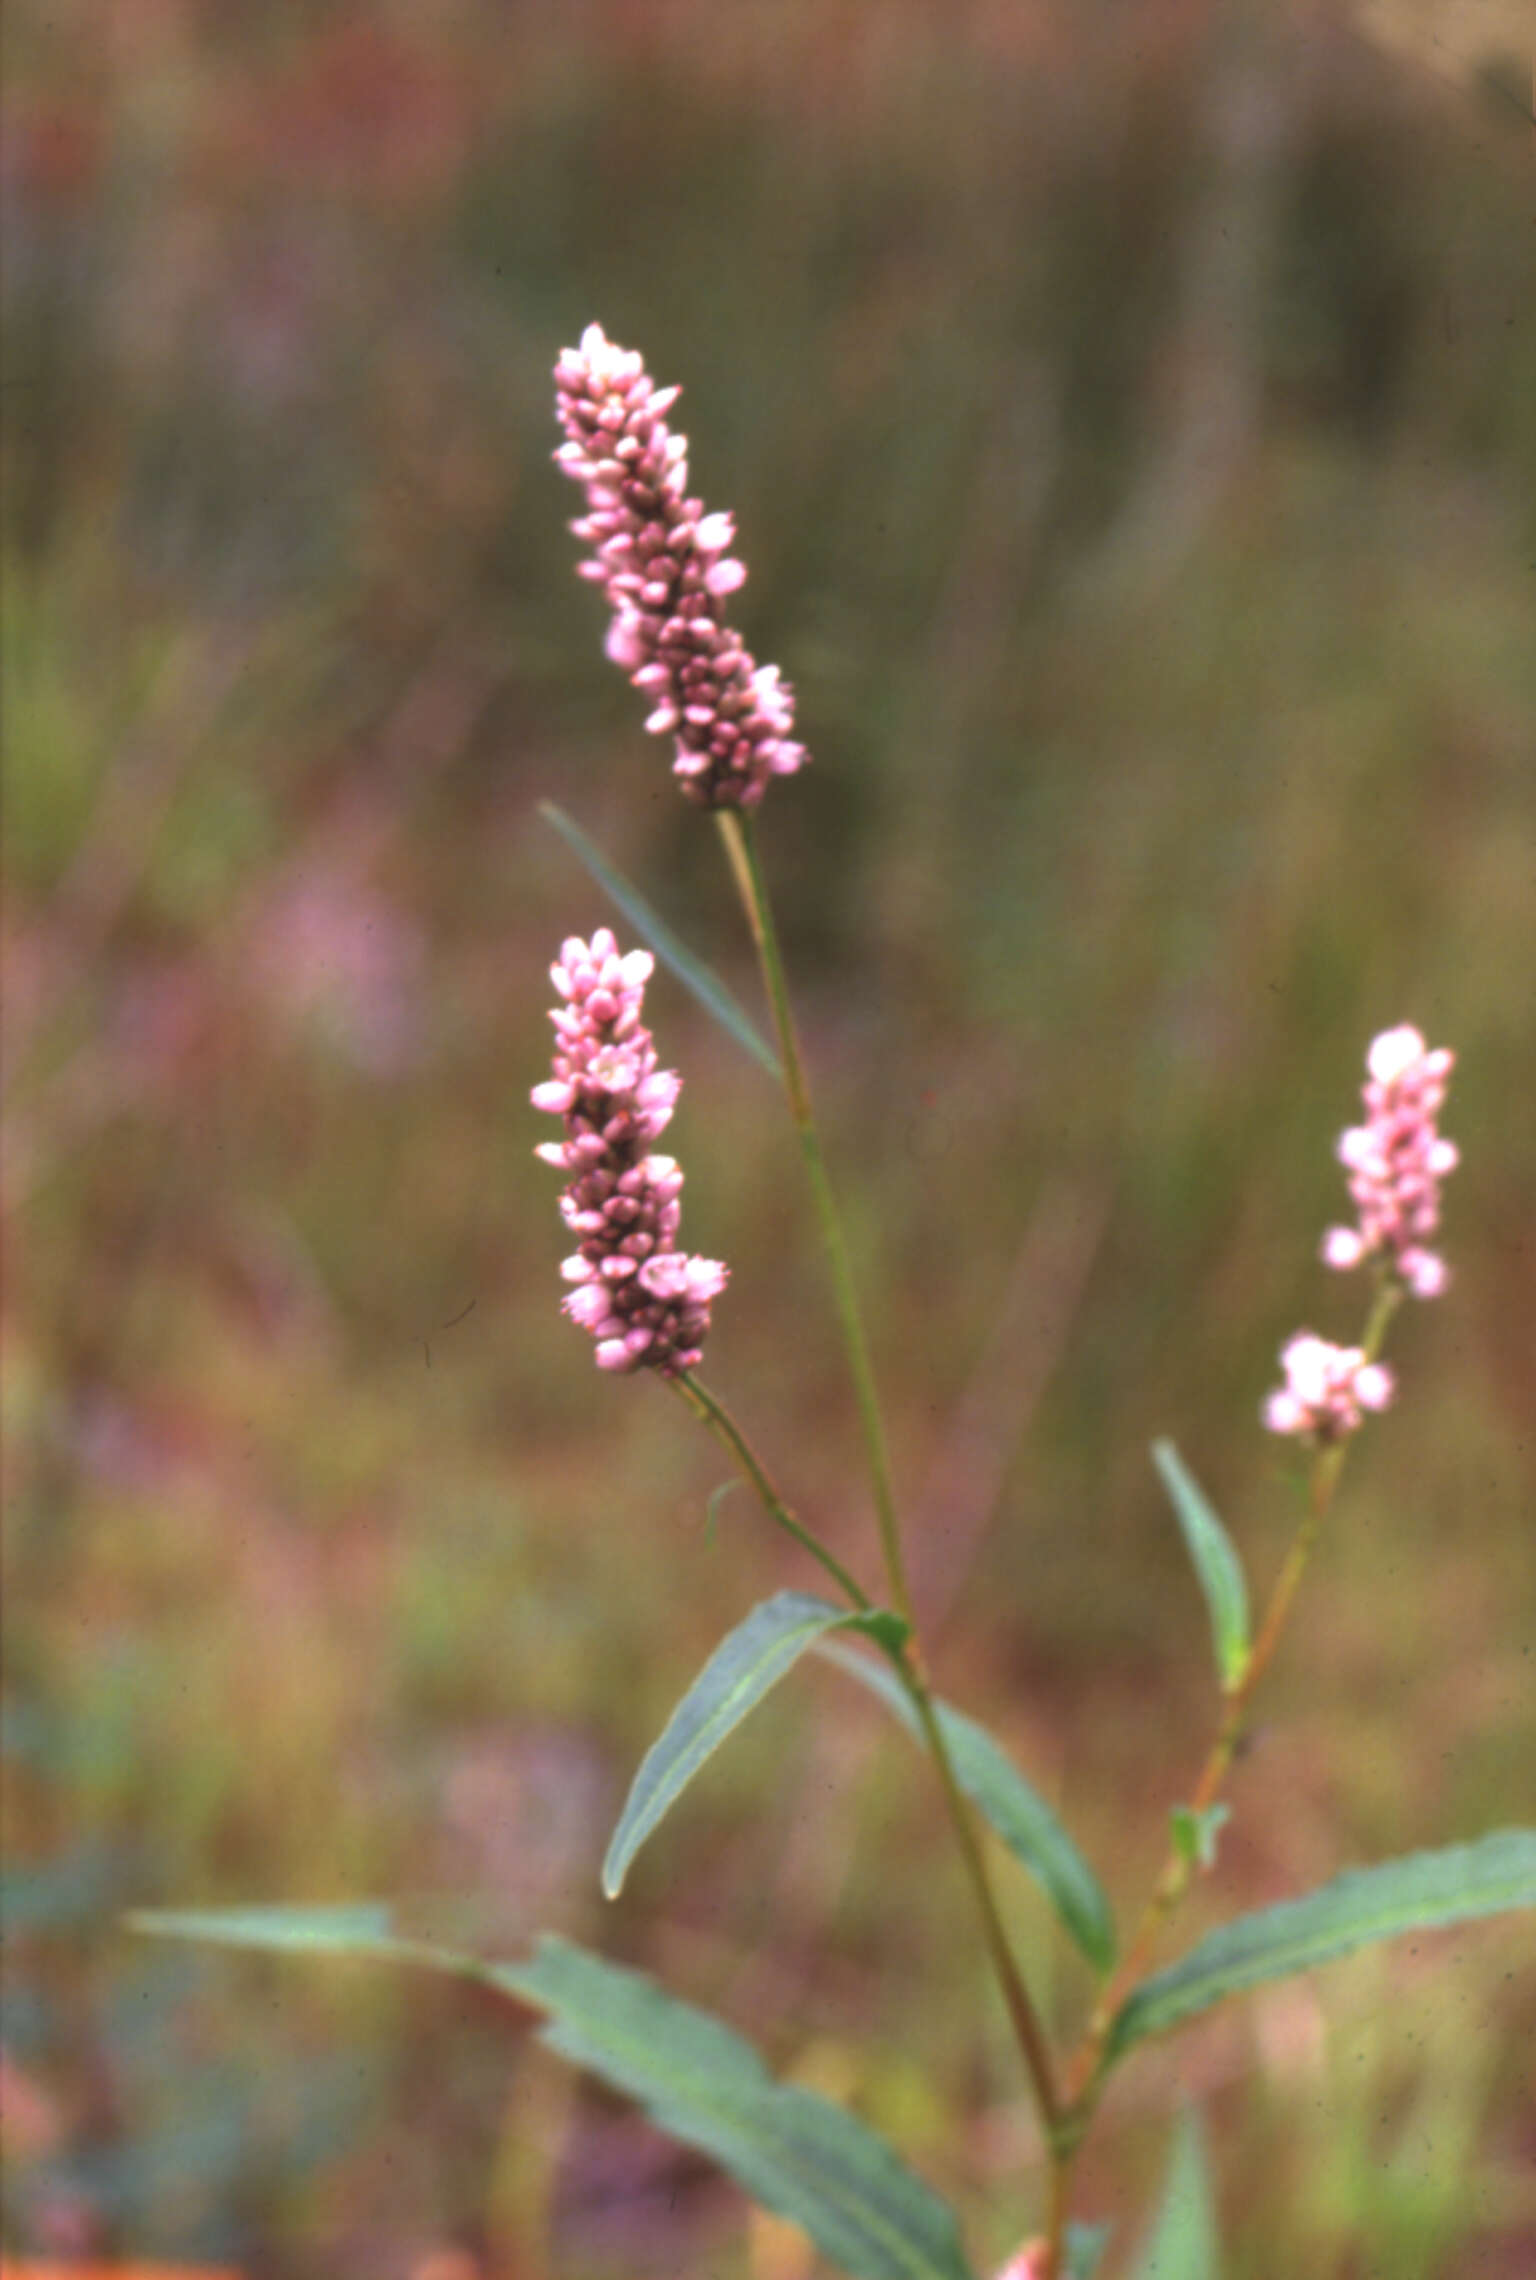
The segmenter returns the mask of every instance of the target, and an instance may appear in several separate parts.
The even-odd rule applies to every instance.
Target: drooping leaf
[[[1468,1844],[1413,1855],[1340,1876],[1305,1897],[1239,1918],[1211,1933],[1175,1964],[1135,1987],[1114,2019],[1105,2054],[1117,2058],[1138,2041],[1183,2022],[1226,1997],[1254,1985],[1308,1970],[1371,1942],[1536,1905],[1536,1830],[1517,1828],[1494,1832]]]
[[[1153,1459],[1175,1511],[1208,1608],[1216,1664],[1223,1688],[1230,1691],[1242,1677],[1249,1651],[1247,1591],[1239,1555],[1217,1513],[1188,1470],[1172,1440],[1160,1439],[1152,1444]]]
[[[1198,2115],[1190,2108],[1181,2113],[1174,2130],[1161,2203],[1153,2230],[1136,2268],[1136,2280],[1220,2280],[1221,2267],[1214,2198],[1203,2133]]]
[[[591,876],[625,916],[657,958],[776,1082],[781,1078],[780,1066],[775,1054],[732,994],[711,968],[685,946],[637,888],[618,871],[571,816],[555,802],[539,802],[539,813],[562,837]]]
[[[719,1745],[816,1641],[837,1628],[883,1631],[886,1638],[898,1638],[905,1629],[899,1619],[876,1610],[860,1614],[802,1593],[784,1591],[761,1603],[717,1648],[673,1712],[664,1730],[639,1766],[608,1848],[601,1875],[605,1895],[616,1898],[638,1849]]]
[[[939,1701],[935,1712],[952,1756],[957,1782],[1002,1841],[1045,1891],[1062,1923],[1088,1961],[1103,1975],[1112,1970],[1117,1946],[1110,1907],[1095,1873],[1053,1810],[1028,1783],[999,1744],[977,1722]],[[834,1644],[823,1644],[821,1652],[861,1681],[921,1740],[921,1723],[897,1676],[885,1665]]]
[[[811,2092],[774,2082],[751,2046],[720,2021],[667,1995],[649,1979],[547,1937],[526,1964],[490,1963],[393,1933],[387,1908],[252,1909],[166,1912],[134,1918],[142,1930],[286,1953],[309,1952],[408,1961],[474,1978],[547,2015],[546,2039],[562,2054],[642,2105],[662,2131],[710,2156],[763,2206],[801,2226],[824,2254],[858,2280],[972,2280],[952,2210],[899,2159],[887,2142],[849,2113]]]
[[[712,1547],[715,1539],[719,1509],[724,1500],[732,1491],[746,1485],[739,1477],[732,1477],[718,1484],[709,1497],[706,1510],[705,1539]]]
[[[556,1939],[544,1939],[531,1965],[512,1970],[506,1984],[551,2014],[546,2039],[561,2053],[643,2104],[662,2130],[716,2159],[760,2204],[800,2225],[827,2256],[863,2280],[969,2280],[954,2215],[868,2126],[816,2094],[772,2082],[752,2047],[709,2015],[674,2000],[644,1977],[603,1962]]]

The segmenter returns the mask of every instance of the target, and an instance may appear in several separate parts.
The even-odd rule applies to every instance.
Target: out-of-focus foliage
[[[756,1004],[713,834],[677,798],[573,576],[548,366],[590,317],[686,387],[699,489],[736,510],[751,571],[741,622],[797,688],[815,766],[765,818],[767,852],[835,1163],[852,1213],[938,1680],[1004,1733],[1133,1906],[1212,1712],[1203,1621],[1144,1451],[1172,1432],[1238,1538],[1256,1592],[1273,1571],[1291,1509],[1255,1419],[1281,1339],[1354,1332],[1359,1294],[1316,1266],[1368,1037],[1414,1020],[1461,1056],[1445,1120],[1465,1159],[1447,1195],[1452,1293],[1400,1324],[1395,1412],[1372,1427],[1190,1932],[1340,1869],[1528,1815],[1536,1599],[1536,235],[1533,138],[1500,37],[1448,81],[1320,8],[1157,0],[700,0],[222,8],[152,0],[5,10],[3,418],[6,1063],[4,2044],[7,2245],[215,2257],[288,2279],[801,2269],[640,2119],[575,2084],[505,2014],[438,1986],[149,1950],[115,1928],[131,1905],[406,1894],[517,1950],[541,1923],[658,1972],[738,2020],[777,2069],[851,2102],[981,2215],[979,2262],[1006,2252],[1031,2217],[1025,2110],[955,1882],[903,1743],[831,1673],[803,1672],[601,1906],[596,1867],[624,1784],[714,1639],[792,1571],[655,1386],[604,1383],[556,1312],[554,1182],[532,1159],[546,965],[560,937],[608,916],[536,803],[556,797]],[[1536,2016],[1497,1933],[1367,1960],[1219,2015],[1130,2074],[1086,2165],[1086,2214],[1137,2238],[1182,2086],[1205,2102],[1234,2280],[1521,2271],[1536,2242],[1526,2055]],[[842,1554],[873,1572],[872,1532],[793,1144],[760,1077],[693,1005],[658,979],[690,1241],[731,1259],[709,1373]],[[1035,1983],[1065,2024],[1083,1988],[1022,1879],[1009,1887]]]

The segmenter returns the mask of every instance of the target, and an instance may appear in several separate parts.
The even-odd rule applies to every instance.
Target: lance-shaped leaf
[[[1239,1918],[1211,1933],[1175,1964],[1135,1987],[1115,2018],[1106,2045],[1106,2058],[1116,2059],[1138,2041],[1181,2023],[1236,1991],[1313,1968],[1371,1942],[1536,1905],[1536,1830],[1509,1828],[1468,1844],[1414,1855],[1340,1876],[1305,1897]]]
[[[588,872],[638,932],[657,958],[776,1082],[781,1078],[780,1065],[773,1051],[719,977],[684,945],[644,896],[607,859],[574,819],[554,801],[539,802],[539,813],[560,834]]]
[[[1202,2129],[1197,2113],[1186,2108],[1175,2127],[1161,2203],[1152,2233],[1136,2268],[1135,2280],[1220,2280],[1220,2258],[1214,2198]]]
[[[810,1595],[785,1591],[760,1604],[714,1651],[639,1767],[609,1845],[601,1876],[605,1895],[616,1898],[637,1851],[710,1756],[765,1695],[815,1642],[837,1628],[856,1628],[899,1644],[906,1630],[897,1617],[876,1609],[862,1613],[839,1608]]]
[[[827,2256],[863,2280],[969,2280],[954,2215],[875,2133],[842,2109],[813,2093],[772,2082],[752,2047],[718,2021],[666,1995],[650,1981],[554,1939],[544,1939],[532,1964],[507,1975],[512,1990],[551,2013],[546,2039],[561,2053],[643,2104],[663,2131],[715,2158],[760,2204],[800,2225]]]
[[[801,2226],[820,2250],[857,2280],[972,2280],[952,2210],[902,2162],[887,2142],[845,2110],[808,2091],[774,2082],[751,2046],[720,2021],[667,1995],[651,1981],[554,1938],[544,1938],[526,1964],[490,1963],[393,1932],[387,1908],[254,1909],[145,1914],[133,1919],[144,1930],[260,1949],[407,1961],[474,1978],[547,2015],[546,2040],[566,2057],[641,2104],[665,2133],[711,2157],[763,2206]]]
[[[341,1956],[349,1959],[421,1961],[440,1969],[480,1970],[477,1962],[431,1943],[417,1941],[399,1932],[388,1903],[360,1903],[344,1905],[292,1906],[260,1905],[194,1910],[140,1910],[128,1914],[128,1928],[153,1935],[276,1953]]]
[[[1152,1444],[1152,1456],[1176,1514],[1208,1608],[1217,1668],[1224,1690],[1230,1691],[1241,1679],[1249,1654],[1247,1591],[1240,1558],[1217,1513],[1184,1464],[1173,1442],[1162,1438]]]
[[[1103,1975],[1112,1970],[1117,1946],[1110,1906],[1093,1870],[1053,1810],[1028,1783],[999,1744],[979,1724],[944,1703],[935,1702],[936,1716],[948,1746],[958,1783],[1002,1841],[1044,1890],[1062,1923],[1088,1961]],[[862,1682],[921,1740],[923,1731],[914,1706],[892,1669],[872,1658],[829,1644],[820,1651]]]

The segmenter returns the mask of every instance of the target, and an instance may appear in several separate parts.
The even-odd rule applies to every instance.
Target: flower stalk
[[[1334,1500],[1349,1444],[1348,1430],[1316,1430],[1305,1512],[1282,1564],[1239,1678],[1226,1694],[1221,1720],[1187,1805],[1197,1819],[1217,1803],[1242,1739],[1254,1693],[1275,1655],[1301,1583]],[[1162,1932],[1186,1895],[1197,1865],[1184,1848],[1171,1843],[1152,1895],[1118,1968],[1104,1990],[1068,2076],[1068,2101],[1087,2118],[1102,2086],[1104,2048],[1116,2011],[1146,1970]],[[1403,1297],[1402,1285],[1382,1275],[1359,1349],[1363,1368],[1375,1368],[1389,1325]]]
[[[1261,1414],[1270,1430],[1304,1439],[1313,1449],[1306,1510],[1276,1579],[1256,1635],[1235,1682],[1227,1689],[1218,1727],[1185,1812],[1196,1821],[1217,1804],[1244,1732],[1253,1695],[1274,1657],[1334,1498],[1351,1439],[1367,1410],[1384,1408],[1395,1392],[1392,1375],[1378,1360],[1388,1327],[1404,1297],[1432,1298],[1447,1286],[1447,1269],[1424,1242],[1439,1226],[1439,1182],[1458,1160],[1456,1147],[1435,1126],[1454,1056],[1446,1049],[1430,1050],[1417,1030],[1406,1024],[1376,1037],[1367,1056],[1366,1123],[1342,1134],[1337,1151],[1347,1170],[1358,1225],[1329,1229],[1320,1248],[1324,1263],[1339,1271],[1368,1262],[1376,1268],[1377,1288],[1359,1347],[1338,1348],[1308,1332],[1294,1337],[1282,1351],[1287,1383],[1267,1398]],[[1174,1841],[1126,1953],[1097,2004],[1068,2071],[1044,2270],[1058,2272],[1076,2147],[1094,2112],[1107,2076],[1106,2051],[1114,2017],[1151,1962],[1158,1940],[1188,1891],[1197,1863],[1189,1849]]]
[[[959,1785],[927,1681],[901,1540],[883,1419],[848,1253],[814,1114],[751,816],[773,776],[797,772],[808,755],[792,738],[793,695],[775,667],[758,667],[724,617],[721,604],[746,578],[745,566],[727,553],[735,524],[686,495],[686,442],[664,420],[679,391],[654,388],[638,355],[615,346],[594,324],[556,366],[557,412],[566,436],[555,462],[585,488],[588,512],[571,527],[593,550],[581,573],[603,589],[612,611],[606,652],[654,702],[646,728],[675,738],[674,773],[689,800],[713,809],[755,946],[777,1036],[782,1077],[828,1259],[840,1331],[852,1379],[891,1601],[907,1630],[906,1644],[894,1660],[926,1740],[978,1908],[983,1932],[1048,2139],[1059,2130],[1060,2102],[1045,2034],[1008,1943],[975,1825]],[[659,1366],[673,1388],[732,1455],[776,1522],[817,1560],[856,1606],[871,1604],[836,1557],[788,1510],[729,1413],[690,1373],[698,1354],[646,1318],[629,1335],[618,1307],[636,1289],[635,1270],[606,1248],[610,1230],[594,1224],[586,1260],[566,1265],[602,1291],[567,1303],[599,1335],[602,1367]],[[726,1275],[711,1262],[687,1262],[704,1310]],[[546,1086],[538,1104],[570,1112],[564,1093]]]
[[[788,1106],[798,1137],[832,1279],[835,1306],[853,1385],[878,1528],[895,1611],[913,1627],[913,1608],[902,1546],[881,1408],[851,1266],[810,1097],[769,895],[751,817],[722,811],[716,822],[743,903],[771,1010]]]
[[[821,1565],[856,1609],[867,1612],[874,1603],[827,1545],[791,1511],[780,1496],[760,1459],[728,1410],[694,1375],[685,1372],[673,1375],[668,1382],[692,1413],[723,1444],[773,1520]]]

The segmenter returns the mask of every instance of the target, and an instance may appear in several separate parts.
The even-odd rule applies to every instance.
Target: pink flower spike
[[[644,990],[655,963],[646,950],[621,954],[610,930],[599,929],[589,943],[569,937],[550,973],[564,1001],[550,1013],[556,1036],[552,1079],[532,1088],[533,1104],[564,1119],[564,1139],[540,1144],[534,1153],[568,1173],[559,1209],[579,1248],[562,1263],[565,1314],[593,1337],[598,1368],[623,1374],[645,1366],[672,1376],[697,1364],[710,1323],[710,1304],[726,1286],[729,1271],[722,1262],[686,1256],[676,1249],[682,1174],[674,1158],[648,1149],[670,1121],[682,1082],[675,1073],[658,1069],[653,1041],[642,1020]]]
[[[563,349],[555,366],[557,415],[566,438],[553,455],[562,472],[585,486],[588,512],[571,526],[592,551],[579,573],[605,590],[613,614],[605,645],[609,657],[655,700],[645,727],[674,737],[674,773],[686,798],[706,807],[754,808],[775,776],[798,772],[809,755],[792,737],[794,698],[775,668],[759,668],[733,629],[721,622],[718,605],[746,581],[746,566],[725,551],[735,541],[734,517],[686,496],[688,441],[665,423],[679,390],[654,387],[638,354],[617,348],[596,324],[587,326],[578,349]],[[774,695],[769,702],[761,685],[769,675]]]
[[[1450,1279],[1445,1263],[1425,1242],[1439,1227],[1439,1184],[1460,1160],[1455,1144],[1440,1135],[1435,1124],[1455,1057],[1448,1048],[1429,1050],[1419,1030],[1405,1024],[1376,1036],[1367,1055],[1368,1080],[1362,1091],[1368,1120],[1342,1133],[1336,1147],[1358,1215],[1358,1227],[1329,1229],[1321,1253],[1328,1266],[1346,1270],[1374,1257],[1412,1294],[1423,1299],[1440,1294]]]

